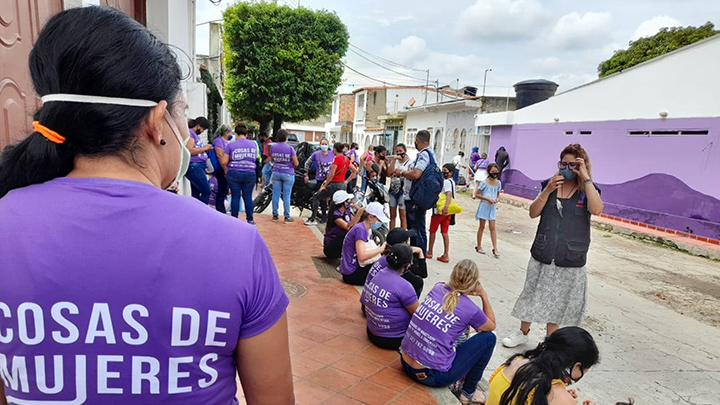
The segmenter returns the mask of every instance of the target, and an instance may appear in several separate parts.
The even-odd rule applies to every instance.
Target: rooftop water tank
[[[516,83],[514,86],[516,94],[516,109],[520,109],[539,102],[544,101],[555,95],[558,85],[557,83],[542,79],[538,79],[536,80],[528,80]]]

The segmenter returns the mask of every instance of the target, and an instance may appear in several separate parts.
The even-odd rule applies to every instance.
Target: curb
[[[623,227],[621,223],[616,223],[610,219],[604,219],[600,220],[592,219],[591,223],[597,229],[628,237],[645,242],[676,250],[695,256],[707,258],[713,260],[720,260],[720,250],[713,249],[664,237],[636,231],[627,227]],[[509,197],[505,195],[500,195],[500,201],[513,206],[528,210],[532,201],[521,199],[515,196]]]

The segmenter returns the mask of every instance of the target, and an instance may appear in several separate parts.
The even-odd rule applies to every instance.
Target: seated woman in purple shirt
[[[495,328],[495,315],[487,295],[479,280],[479,271],[475,262],[465,259],[456,264],[451,274],[449,283],[437,283],[422,301],[411,320],[401,346],[403,368],[410,378],[421,384],[433,387],[447,386],[465,378],[459,397],[461,403],[485,403],[483,392],[476,392],[476,387],[493,352],[496,340],[495,334],[491,333]],[[469,327],[478,332],[456,348],[454,343]],[[479,296],[482,302],[482,310],[467,296]]]
[[[381,348],[389,350],[397,350],[400,346],[406,331],[412,315],[418,307],[418,298],[412,285],[401,276],[408,271],[413,261],[413,252],[410,246],[406,244],[397,244],[392,247],[386,257],[386,266],[382,269],[371,279],[366,280],[361,300],[364,306],[366,317],[366,327],[367,335],[371,342]]]
[[[164,191],[185,174],[190,160],[181,84],[183,76],[174,53],[145,27],[117,9],[90,6],[64,10],[49,19],[38,36],[28,59],[33,85],[43,103],[35,114],[34,130],[0,156],[0,226],[4,235],[23,235],[5,238],[0,245],[0,374],[0,404],[188,404],[237,405],[237,377],[242,384],[247,404],[293,404],[293,381],[289,352],[286,311],[288,301],[270,253],[257,229],[222,214],[193,199]],[[222,243],[222,260],[201,245],[212,240]]]
[[[345,237],[342,249],[341,263],[339,270],[345,283],[353,285],[364,285],[369,271],[372,266],[372,263],[361,266],[361,262],[366,262],[379,255],[385,250],[386,242],[379,247],[372,249],[367,249],[367,244],[371,238],[371,234],[370,229],[378,229],[383,223],[390,221],[385,214],[383,206],[377,202],[371,202],[365,209],[360,218],[360,222],[351,228]]]
[[[330,217],[327,223],[323,243],[323,251],[326,257],[330,259],[336,259],[341,257],[344,238],[348,231],[358,223],[364,211],[364,207],[353,207],[353,196],[343,190],[338,190],[333,195],[333,199],[330,205]]]

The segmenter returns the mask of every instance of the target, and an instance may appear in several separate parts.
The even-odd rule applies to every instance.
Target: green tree
[[[710,22],[698,27],[685,27],[663,28],[655,36],[642,38],[630,42],[628,49],[624,50],[615,51],[614,55],[609,59],[600,63],[598,67],[599,77],[604,77],[631,67],[656,57],[717,34],[719,31],[714,30],[714,25]]]
[[[347,50],[349,37],[346,27],[334,13],[326,11],[314,11],[303,8],[294,9],[272,3],[238,3],[227,8],[223,15],[224,19],[223,36],[226,77],[225,86],[225,96],[229,109],[234,116],[248,117],[258,122],[262,131],[267,131],[272,120],[274,132],[278,130],[283,121],[298,121],[316,118],[324,112],[332,101],[335,91],[340,84],[343,71],[341,60]]]
[[[223,99],[206,66],[200,66],[201,81],[207,86],[209,91],[207,95],[208,115],[209,121],[211,125],[211,133],[214,133],[217,129],[219,125],[219,115],[220,107],[223,103]]]

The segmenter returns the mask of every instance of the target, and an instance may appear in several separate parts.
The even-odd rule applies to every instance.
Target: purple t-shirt
[[[365,227],[364,223],[360,222],[352,227],[347,233],[343,242],[341,261],[341,264],[339,269],[340,273],[348,275],[354,273],[359,266],[356,253],[356,247],[355,242],[360,239],[364,242],[368,242],[368,231]]]
[[[437,283],[420,304],[413,316],[401,345],[401,349],[418,362],[432,369],[445,372],[450,369],[455,357],[455,348],[454,343],[469,325],[476,329],[483,325],[487,320],[486,316],[478,306],[467,296],[462,295],[458,305],[453,313],[449,315],[442,310],[444,296],[449,290],[444,287],[444,283]]]
[[[192,155],[190,161],[192,163],[202,163],[207,161],[208,157],[207,152],[203,152],[196,155]],[[201,148],[205,145],[193,129],[189,129],[190,136],[193,138],[194,142],[195,148]]]
[[[273,159],[273,173],[278,173],[294,175],[295,172],[292,157],[296,156],[296,153],[293,147],[284,142],[270,143],[270,153]]]
[[[343,233],[344,229],[334,224],[333,228],[328,226],[324,238],[324,244],[328,244],[339,235]],[[342,218],[345,222],[349,224],[352,219],[350,211],[346,209],[345,213],[342,213],[338,210],[334,211],[329,220],[328,223],[333,222],[338,218]]]
[[[316,166],[316,181],[324,181],[329,173],[334,158],[334,154],[328,151],[328,152],[325,156],[320,149],[311,155],[310,159],[315,162]]]
[[[366,278],[366,282],[371,281],[380,271],[388,266],[387,261],[386,255],[382,255],[371,267]]]
[[[0,222],[5,238],[0,246],[0,369],[18,370],[15,378],[5,378],[5,396],[35,403],[48,400],[95,404],[123,403],[142,404],[236,404],[235,350],[239,339],[254,337],[272,327],[283,314],[288,304],[275,265],[257,229],[211,209],[194,199],[178,196],[143,183],[102,178],[62,178],[12,191],[0,200]],[[234,242],[223,245],[223,261],[200,243],[219,238]],[[49,210],[47,200],[54,201]]]
[[[365,307],[367,319],[367,326],[370,331],[377,336],[392,338],[400,338],[405,335],[411,316],[405,307],[417,302],[417,297],[414,289],[410,283],[391,269],[386,267],[379,271],[372,280],[366,280],[361,300]]]
[[[227,166],[228,171],[255,172],[256,168],[256,164],[258,157],[257,145],[254,141],[240,138],[228,144],[225,148],[225,153],[231,158]]]
[[[220,136],[216,137],[212,144],[214,148],[220,148],[224,150],[230,142],[231,141],[225,140],[223,137]]]

